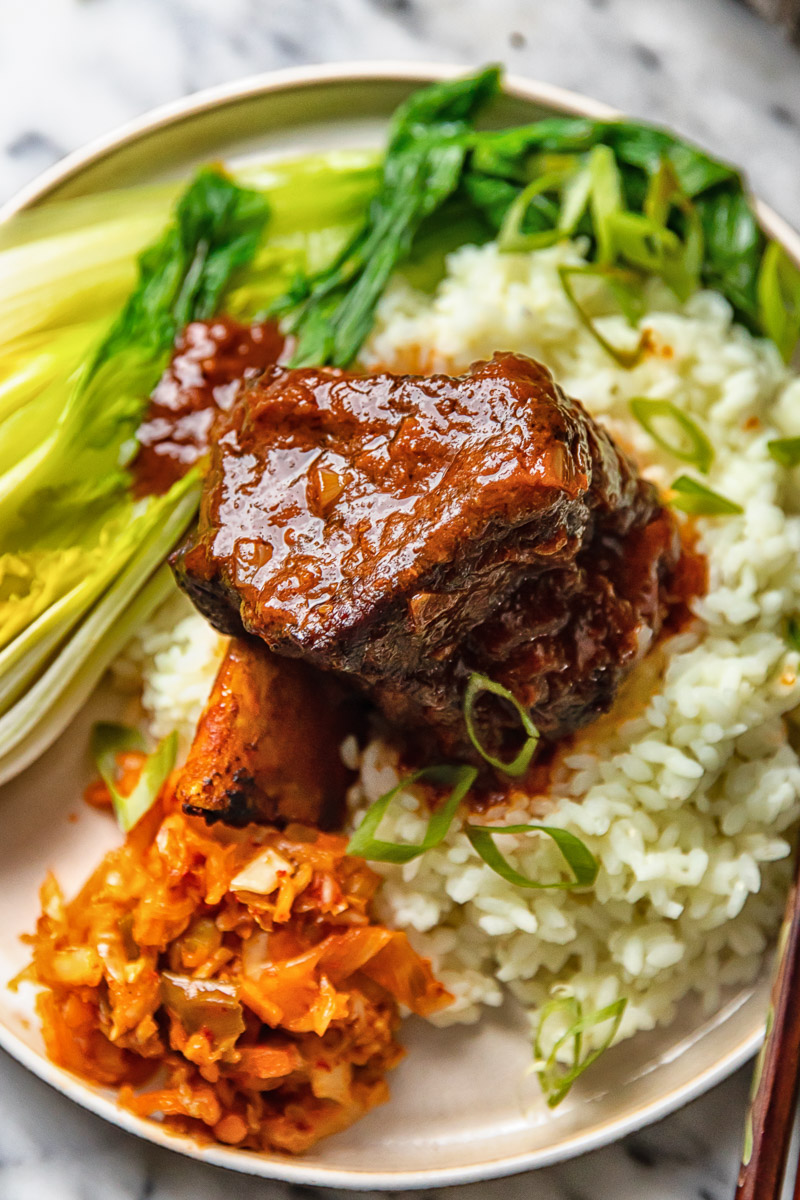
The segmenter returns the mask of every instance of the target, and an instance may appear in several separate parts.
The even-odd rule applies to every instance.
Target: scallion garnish
[[[584,1013],[581,1002],[576,997],[558,997],[545,1004],[541,1010],[534,1045],[534,1054],[537,1064],[537,1075],[548,1106],[554,1108],[564,1099],[575,1082],[609,1047],[617,1034],[628,998],[621,998],[594,1012]],[[583,1056],[583,1034],[608,1021],[609,1029],[600,1046]],[[567,1022],[567,1029],[558,1036],[546,1054],[543,1043],[543,1033],[547,1023],[557,1015]],[[558,1051],[570,1042],[572,1043],[572,1062],[568,1066],[557,1062]]]
[[[575,835],[561,828],[535,824],[523,824],[504,826],[480,826],[467,823],[464,830],[473,848],[491,870],[513,885],[530,889],[571,889],[577,887],[589,887],[594,883],[598,872],[598,864],[586,845]],[[543,883],[532,879],[515,870],[498,849],[493,838],[493,834],[520,834],[541,831],[553,840],[572,873],[575,879]]]
[[[621,259],[639,269],[660,277],[683,302],[697,289],[703,261],[704,240],[701,220],[696,208],[684,194],[672,164],[663,159],[657,172],[651,177],[645,197],[643,213],[621,211],[614,214],[609,220],[609,234],[614,260]],[[673,208],[681,214],[685,232],[683,241],[668,224]]]
[[[800,437],[789,437],[770,440],[767,444],[767,449],[774,460],[782,466],[790,468],[800,465]]]
[[[571,280],[574,275],[599,278],[606,284],[622,310],[630,325],[634,326],[642,310],[641,296],[636,293],[634,286],[636,278],[632,273],[618,268],[599,265],[595,266],[560,266],[557,271],[566,296],[580,320],[606,352],[620,365],[628,369],[637,365],[641,358],[646,344],[646,335],[642,331],[636,345],[631,350],[614,346],[598,329],[596,321],[577,297]]]
[[[498,249],[503,253],[527,251],[551,245],[563,235],[559,228],[554,228],[528,232],[522,230],[532,203],[537,197],[560,187],[564,180],[564,172],[550,172],[534,180],[523,189],[510,206],[498,233],[497,240]]]
[[[127,833],[152,806],[175,763],[178,744],[177,732],[173,732],[162,740],[154,752],[145,759],[138,782],[130,794],[122,796],[116,785],[117,754],[143,750],[143,741],[138,731],[122,724],[107,722],[98,722],[93,726],[90,742],[91,753],[101,776],[109,789],[116,818],[122,830]]]
[[[446,836],[459,805],[471,787],[477,775],[476,769],[462,764],[434,766],[420,769],[396,785],[372,804],[349,841],[346,853],[373,861],[382,861],[400,864],[406,863],[440,844]],[[446,802],[432,813],[422,842],[405,844],[381,840],[374,836],[391,803],[399,793],[421,778],[436,784],[450,786],[452,790]]]
[[[800,618],[793,616],[787,620],[786,627],[786,641],[791,649],[800,653]]]
[[[421,769],[401,781],[372,804],[348,843],[347,854],[368,860],[404,864],[441,844],[449,830],[458,808],[477,777],[476,769],[463,764],[435,766]],[[575,835],[561,828],[535,824],[524,824],[505,826],[484,826],[465,823],[464,831],[474,850],[490,869],[511,884],[528,889],[568,889],[591,886],[597,878],[598,863],[586,845]],[[431,814],[424,837],[420,843],[398,843],[378,839],[375,835],[390,805],[398,794],[420,779],[452,787],[449,798]],[[554,841],[573,875],[573,879],[542,883],[532,879],[515,870],[500,852],[493,839],[494,834],[519,834],[532,832],[544,833]]]
[[[539,733],[527,712],[508,689],[484,675],[474,672],[468,682],[464,698],[464,716],[469,738],[475,748],[487,763],[509,776],[520,776],[524,774],[530,763],[539,740]],[[507,701],[515,708],[527,737],[525,742],[517,755],[509,762],[505,762],[490,755],[480,743],[474,726],[473,711],[476,700],[482,693],[490,693]]]
[[[609,146],[601,144],[594,147],[589,156],[588,165],[590,183],[589,192],[589,202],[596,235],[598,263],[609,264],[614,260],[614,247],[611,225],[614,217],[624,210],[622,180],[613,150]]]
[[[692,515],[733,515],[740,514],[744,511],[740,505],[713,491],[697,481],[685,475],[681,475],[673,481],[671,487],[674,494],[670,502],[672,506]]]
[[[679,459],[693,465],[703,473],[707,473],[713,461],[714,453],[710,441],[695,423],[673,403],[669,400],[638,397],[630,401],[631,411],[634,417],[658,445]],[[659,423],[669,423],[673,437],[665,436],[658,428]]]
[[[777,242],[769,242],[765,250],[759,267],[757,283],[758,313],[761,325],[766,333],[775,343],[785,361],[790,361],[800,333],[800,270]]]

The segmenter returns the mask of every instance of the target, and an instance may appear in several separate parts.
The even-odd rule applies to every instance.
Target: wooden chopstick
[[[787,900],[783,924],[780,933],[764,1044],[756,1060],[749,1108],[746,1120],[743,1157],[736,1190],[736,1200],[780,1200],[792,1130],[798,1090],[800,1045],[800,848],[796,853],[795,876]],[[800,1181],[795,1188],[795,1200],[800,1200]]]

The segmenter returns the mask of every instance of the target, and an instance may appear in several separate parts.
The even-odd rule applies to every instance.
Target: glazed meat
[[[270,369],[221,419],[196,531],[173,559],[177,577],[203,613],[222,631],[256,633],[272,650],[338,673],[371,698],[395,726],[415,731],[415,743],[426,751],[471,759],[462,710],[464,688],[473,670],[509,686],[544,735],[554,739],[575,729],[609,706],[622,677],[658,632],[668,607],[669,579],[680,554],[677,533],[654,490],[578,403],[564,394],[544,366],[522,356],[499,354],[459,378],[353,374],[330,368]],[[503,701],[483,701],[475,712],[482,739],[496,754],[513,747],[519,719]]]
[[[338,825],[350,776],[341,760],[340,747],[354,720],[353,706],[335,679],[325,676],[301,662],[276,657],[258,639],[232,639],[219,671],[177,786],[176,795],[187,813],[236,825],[256,821],[278,823],[298,822],[327,829]]]

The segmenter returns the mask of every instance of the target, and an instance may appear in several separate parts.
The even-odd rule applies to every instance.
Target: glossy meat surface
[[[352,707],[335,680],[321,675],[306,664],[276,657],[258,639],[232,639],[220,668],[177,786],[177,797],[187,813],[236,825],[257,821],[273,823],[297,822],[327,829],[338,825],[350,776],[341,761],[340,744],[351,729]]]
[[[463,692],[471,670],[507,682],[545,734],[560,737],[608,707],[621,676],[659,629],[669,603],[664,586],[679,555],[677,534],[654,492],[580,404],[564,395],[544,366],[523,357],[503,353],[458,378],[350,374],[332,369],[271,370],[243,393],[219,425],[197,531],[173,559],[178,579],[210,621],[226,632],[247,629],[275,650],[342,674],[373,699],[394,724],[422,732],[423,741],[447,755],[472,756],[462,716]],[[481,705],[477,714],[485,742],[498,750],[512,738],[516,720],[500,703]]]

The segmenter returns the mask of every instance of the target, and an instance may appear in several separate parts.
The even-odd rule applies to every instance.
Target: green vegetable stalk
[[[313,275],[299,274],[286,294],[270,310],[273,315],[288,318],[288,326],[298,337],[291,365],[334,363],[345,366],[353,360],[370,330],[375,308],[397,265],[409,255],[413,240],[424,220],[432,215],[458,189],[468,149],[472,118],[499,89],[499,69],[491,67],[470,78],[444,82],[419,91],[397,110],[391,125],[381,181],[371,202],[363,225],[327,268]]]
[[[126,466],[136,449],[135,433],[153,388],[167,361],[176,333],[191,319],[211,316],[219,307],[227,287],[254,255],[270,211],[263,195],[240,187],[220,171],[204,168],[186,189],[163,236],[140,256],[137,283],[121,313],[83,362],[73,369],[64,400],[64,384],[54,374],[43,391],[31,404],[9,404],[0,432],[0,776],[13,772],[15,748],[30,744],[34,716],[45,726],[85,667],[85,659],[110,632],[109,623],[120,617],[115,597],[130,605],[194,515],[199,492],[193,475],[181,480],[164,496],[133,500]],[[33,711],[30,701],[56,662],[62,667]],[[43,411],[52,413],[52,420],[42,421]],[[70,651],[84,644],[83,656]],[[14,455],[14,445],[27,447]]]

